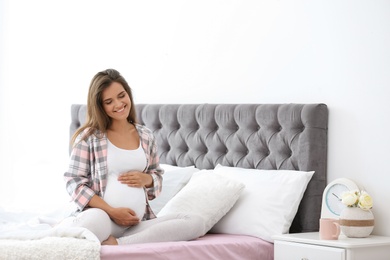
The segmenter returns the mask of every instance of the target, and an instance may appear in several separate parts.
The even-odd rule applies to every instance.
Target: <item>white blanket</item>
[[[5,259],[9,260],[18,259],[51,259],[55,260],[66,259],[100,259],[100,243],[94,234],[88,230],[83,228],[72,228],[56,227],[56,224],[64,218],[60,213],[54,216],[41,215],[37,215],[33,213],[21,212],[9,212],[5,211],[0,208],[0,260]]]
[[[47,237],[37,240],[26,240],[0,239],[0,260],[40,260],[45,259],[50,260],[81,259],[79,260],[92,259],[100,259],[100,245],[98,242],[85,239],[81,239],[68,237]]]

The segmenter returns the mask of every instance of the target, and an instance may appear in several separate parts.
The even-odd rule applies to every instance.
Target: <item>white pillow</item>
[[[160,212],[157,216],[161,216],[173,213],[194,213],[203,217],[205,221],[205,233],[211,229],[213,225],[219,221],[232,207],[236,202],[245,186],[241,182],[233,180],[223,176],[213,173],[213,170],[202,170],[193,174],[191,179],[185,187],[173,198],[172,198]]]
[[[159,164],[164,170],[162,186],[162,190],[159,196],[155,199],[148,201],[154,213],[157,214],[166,204],[172,198],[187,184],[191,177],[193,173],[201,171],[193,166],[183,167],[174,166],[166,164]]]
[[[240,181],[245,184],[245,189],[237,202],[227,215],[222,218],[211,230],[212,233],[221,233],[247,235],[254,236],[273,243],[272,235],[288,233],[289,229],[298,209],[301,200],[308,184],[315,171],[306,172],[300,171],[278,170],[267,170],[247,169],[217,165],[215,169],[215,173]]]

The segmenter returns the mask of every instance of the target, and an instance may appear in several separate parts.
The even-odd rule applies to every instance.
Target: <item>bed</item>
[[[318,231],[321,206],[322,193],[326,185],[327,155],[327,136],[328,110],[326,104],[296,104],[291,104],[136,104],[138,121],[152,130],[157,141],[160,160],[162,164],[183,169],[195,168],[203,172],[220,167],[233,176],[237,171],[252,176],[244,170],[250,170],[262,172],[275,171],[287,173],[294,172],[312,172],[305,185],[301,189],[301,195],[297,195],[297,206],[289,214],[293,214],[287,229],[280,233],[290,233]],[[101,259],[265,259],[273,259],[273,246],[272,239],[266,239],[250,232],[229,230],[235,226],[227,219],[238,203],[233,205],[213,228],[204,236],[192,241],[137,244],[136,245],[102,246],[100,250]],[[70,135],[85,122],[86,115],[86,105],[74,103],[71,107],[71,116]],[[290,198],[283,198],[283,191],[292,192],[300,185],[287,182],[279,192],[282,204]],[[261,218],[268,221],[265,225],[273,225],[273,217],[266,214]],[[185,189],[190,181],[183,184],[184,188],[171,196],[171,200]],[[264,208],[269,201],[259,201],[259,208]],[[268,188],[263,186],[254,189],[255,193]],[[252,211],[257,211],[256,206],[251,203]],[[249,217],[244,222],[249,222],[253,220]],[[275,206],[277,210],[281,210],[282,206]],[[226,218],[225,225],[219,225]],[[253,224],[254,229],[258,226]],[[246,183],[248,187],[252,184]]]

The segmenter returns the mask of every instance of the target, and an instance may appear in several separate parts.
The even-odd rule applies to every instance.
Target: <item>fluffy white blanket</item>
[[[45,259],[52,260],[73,259],[71,260],[100,259],[100,245],[98,242],[89,240],[69,237],[45,237],[45,238],[34,240],[25,240],[3,239],[0,240],[0,259],[9,260],[40,260]]]
[[[23,212],[9,212],[5,211],[0,208],[0,260],[7,259],[7,260],[32,259],[51,259],[55,260],[68,259],[100,259],[100,243],[95,236],[89,230],[82,228],[67,228],[54,226],[64,217],[57,214],[55,217],[51,216],[34,216],[34,214]]]

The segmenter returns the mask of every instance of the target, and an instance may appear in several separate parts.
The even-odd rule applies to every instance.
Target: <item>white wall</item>
[[[89,81],[97,71],[111,67],[119,69],[134,89],[136,103],[304,103],[323,102],[329,106],[330,114],[329,123],[328,182],[340,177],[352,178],[373,196],[376,221],[375,234],[390,236],[390,226],[386,224],[390,216],[389,168],[390,138],[387,133],[390,126],[390,72],[390,1],[338,0],[296,1],[139,1],[97,1],[3,0],[0,17],[7,17],[2,27],[1,64],[0,106],[1,110],[1,159],[0,206],[43,206],[46,202],[55,205],[55,198],[66,200],[61,174],[66,170],[68,128],[70,121],[69,108],[71,103],[85,103]],[[37,118],[46,118],[45,123]]]

